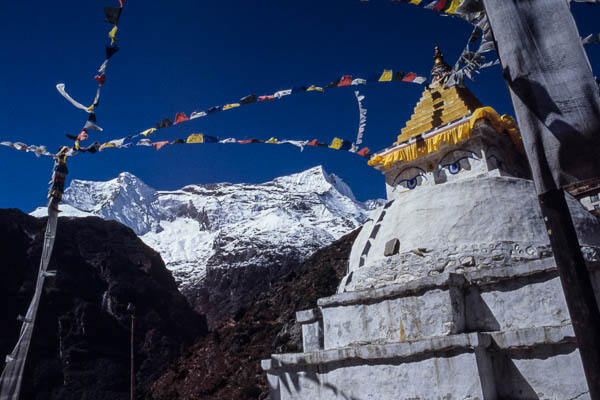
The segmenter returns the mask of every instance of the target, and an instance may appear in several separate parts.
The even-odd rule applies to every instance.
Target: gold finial
[[[434,61],[435,65],[442,63],[444,63],[444,57],[440,50],[438,46],[435,46],[434,49],[435,53],[434,57]]]
[[[434,49],[435,52],[434,57],[434,66],[431,72],[432,82],[433,83],[440,81],[444,81],[451,70],[451,67],[444,61],[444,57],[438,46],[435,46]]]

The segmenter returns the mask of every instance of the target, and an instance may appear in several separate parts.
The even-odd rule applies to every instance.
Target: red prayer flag
[[[337,86],[340,87],[347,86],[351,86],[352,76],[343,76]]]
[[[411,82],[418,76],[415,73],[411,72],[410,72],[406,74],[402,80],[402,81],[407,82]]]
[[[124,0],[119,0],[121,8],[123,8],[124,2]]]
[[[267,100],[269,101],[274,100],[274,96],[272,95],[267,95],[263,96],[260,96],[258,97],[258,101],[263,101]]]
[[[438,0],[438,1],[433,8],[434,9],[438,11],[441,11],[444,7],[446,3],[446,0]]]
[[[369,150],[369,149],[370,148],[366,147],[362,149],[355,154],[357,154],[364,157],[368,154]]]
[[[101,86],[105,83],[105,80],[106,78],[104,73],[100,75],[96,75],[94,78],[98,81],[100,87]]]
[[[88,135],[86,129],[82,129],[82,130],[77,137],[78,142],[79,141],[83,141],[87,139],[88,137]]]
[[[316,139],[313,140],[307,143],[307,145],[312,146],[317,146],[318,144],[318,140]]]
[[[177,113],[175,117],[175,121],[174,121],[173,125],[175,125],[179,123],[184,122],[189,120],[185,113]]]
[[[154,143],[153,142],[153,146],[157,149],[155,150],[159,150],[166,145],[170,144],[169,143],[169,141],[163,141]]]

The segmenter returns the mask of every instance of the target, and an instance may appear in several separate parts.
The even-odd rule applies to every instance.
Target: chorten
[[[519,131],[513,119],[483,106],[465,86],[447,86],[451,70],[436,47],[431,83],[426,87],[410,119],[391,146],[376,153],[369,163],[385,175],[388,202],[370,215],[353,244],[347,270],[336,295],[318,300],[318,308],[296,312],[303,335],[303,354],[275,354],[261,364],[269,379],[271,399],[474,399],[589,398],[582,365],[537,197],[524,158]],[[597,293],[600,282],[600,224],[575,198],[569,198],[569,206]]]

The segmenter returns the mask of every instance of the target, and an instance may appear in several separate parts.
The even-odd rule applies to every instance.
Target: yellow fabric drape
[[[382,165],[387,169],[397,162],[409,162],[425,156],[437,151],[442,144],[451,145],[456,144],[470,138],[476,122],[481,119],[487,120],[494,129],[499,132],[506,132],[509,136],[511,140],[520,151],[524,152],[521,137],[517,126],[513,118],[507,115],[500,116],[492,107],[483,107],[475,110],[469,120],[459,125],[444,131],[432,137],[427,138],[398,149],[390,153],[383,156],[376,155],[372,159],[368,161],[368,165],[376,167]]]

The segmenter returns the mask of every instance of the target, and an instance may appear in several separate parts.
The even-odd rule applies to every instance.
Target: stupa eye
[[[442,163],[440,165],[440,171],[447,171],[450,175],[455,175],[463,170],[467,170],[471,169],[471,160],[478,161],[478,159],[474,157],[472,153],[465,151],[456,151],[458,152],[451,153],[452,157],[444,157],[445,160],[450,162]]]
[[[421,185],[426,178],[425,175],[421,174],[416,175],[409,179],[405,179],[398,181],[397,185],[404,187],[410,190],[412,190]]]
[[[448,171],[452,174],[457,174],[462,168],[460,162],[461,161],[458,161],[448,165]]]
[[[406,188],[410,190],[414,189],[422,184],[424,180],[427,180],[424,170],[420,168],[416,167],[411,167],[404,170],[398,174],[395,178],[392,183],[394,190],[400,186]]]

